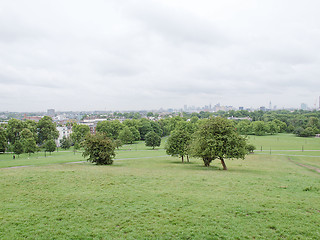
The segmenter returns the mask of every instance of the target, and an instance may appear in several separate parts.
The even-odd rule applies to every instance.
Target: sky
[[[316,0],[226,0],[222,1],[214,0],[96,0],[92,1],[76,0],[12,0],[8,1],[0,0],[0,111],[45,111],[52,108],[58,111],[103,110],[147,110],[163,108],[181,108],[185,105],[199,106],[220,104],[237,107],[241,106],[257,108],[261,106],[269,107],[269,101],[279,109],[292,107],[299,108],[301,103],[306,103],[310,108],[319,107],[320,85],[320,1]]]

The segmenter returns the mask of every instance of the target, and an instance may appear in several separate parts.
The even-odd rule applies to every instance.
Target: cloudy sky
[[[307,103],[309,107],[318,106],[320,91],[320,0],[222,0],[95,0],[91,1],[79,0],[12,0],[8,1],[0,0],[0,111],[45,111],[49,108],[60,110],[132,110],[170,108],[181,108],[185,105],[202,106],[212,104],[252,107],[269,106],[270,101],[279,108],[288,107],[299,107],[302,102]]]

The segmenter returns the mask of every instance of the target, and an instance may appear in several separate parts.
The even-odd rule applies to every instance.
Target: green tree
[[[138,126],[138,129],[140,134],[141,140],[145,140],[146,134],[149,132],[153,131],[153,129],[149,120],[145,119],[140,119]]]
[[[269,134],[273,135],[279,132],[280,131],[280,127],[278,127],[278,126],[273,120],[272,122],[268,122],[267,124],[268,128],[268,133],[271,133]]]
[[[102,133],[106,134],[108,137],[113,139],[117,139],[120,131],[123,127],[123,124],[118,120],[114,120],[112,121],[102,121],[97,123],[96,131]]]
[[[112,140],[104,134],[98,133],[94,135],[87,135],[84,142],[83,141],[84,150],[83,154],[84,158],[89,156],[88,161],[95,163],[99,165],[110,165],[113,163],[113,159],[115,156],[115,146]]]
[[[90,130],[89,126],[80,124],[81,125],[75,124],[74,124],[72,128],[71,140],[73,141],[75,148],[75,150],[79,149],[81,144],[84,140],[87,135],[90,134]]]
[[[37,125],[38,137],[38,142],[40,145],[44,143],[47,140],[53,139],[57,139],[59,135],[59,132],[57,131],[55,123],[53,123],[52,118],[48,116],[44,116],[44,117],[40,119]]]
[[[267,131],[268,133],[268,127],[265,122],[261,121],[254,121],[256,122],[252,122],[252,127],[254,134],[258,136],[262,136],[266,134]]]
[[[130,129],[128,128],[130,127],[125,126],[119,133],[119,140],[120,140],[125,144],[132,144],[134,140],[134,136]]]
[[[31,153],[33,153],[37,151],[37,145],[35,140],[32,136],[31,138],[27,138],[22,140],[23,148],[24,148],[24,152],[29,154],[30,157]]]
[[[62,139],[60,139],[60,147],[63,149],[68,149],[70,148],[72,143],[70,138],[65,136],[64,135]]]
[[[15,119],[11,119],[8,121],[7,130],[7,134],[8,142],[13,145],[15,142],[16,141],[20,140],[20,135],[21,131],[25,128],[25,124],[23,121]]]
[[[48,140],[46,140],[44,144],[45,150],[46,152],[50,152],[50,154],[56,150],[56,144],[54,140],[52,139]]]
[[[181,130],[173,130],[171,134],[167,140],[166,147],[165,145],[166,153],[169,155],[173,156],[177,156],[181,157],[182,163],[184,162],[184,156],[188,155],[190,140],[191,142],[191,136],[189,132],[183,129],[179,129]]]
[[[142,138],[140,138],[140,134],[137,128],[132,126],[133,127],[129,127],[129,128],[133,135],[134,139],[134,141],[138,141]]]
[[[145,136],[145,142],[146,146],[152,147],[153,149],[157,146],[160,146],[161,142],[161,137],[156,133],[152,131],[148,133]]]
[[[18,156],[24,152],[23,144],[22,144],[20,140],[17,140],[13,145],[13,152],[18,155]]]
[[[6,130],[4,128],[0,127],[0,152],[4,153],[6,150],[8,141],[7,139]]]
[[[228,170],[224,160],[228,158],[244,158],[247,153],[246,145],[246,139],[238,134],[235,129],[231,121],[220,117],[216,117],[205,121],[199,126],[199,130],[195,134],[192,144],[192,152],[193,156],[201,158],[204,162],[204,165],[208,167],[213,160],[218,159],[220,160],[224,170]]]

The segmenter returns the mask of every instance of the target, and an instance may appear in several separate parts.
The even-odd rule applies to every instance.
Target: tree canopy
[[[161,137],[156,133],[152,131],[148,133],[145,136],[145,142],[146,146],[152,147],[153,149],[157,146],[160,146],[161,142]]]
[[[218,159],[220,160],[224,170],[228,170],[224,160],[227,158],[244,158],[247,153],[246,144],[246,139],[238,134],[235,129],[233,125],[232,121],[219,117],[206,120],[200,125],[198,130],[195,134],[192,145],[192,152],[193,156],[198,157],[203,159],[204,165],[208,167],[213,160]]]
[[[98,165],[110,165],[113,163],[113,159],[115,156],[115,146],[112,140],[105,134],[101,133],[98,133],[94,135],[87,135],[84,142],[83,143],[84,149],[83,156],[85,157],[89,157],[88,160],[89,161]]]

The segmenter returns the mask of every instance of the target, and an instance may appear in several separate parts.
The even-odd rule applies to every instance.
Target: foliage
[[[0,152],[4,153],[6,151],[7,145],[7,141],[6,130],[4,128],[0,127]]]
[[[24,152],[29,154],[30,155],[31,153],[35,153],[37,150],[38,148],[35,140],[32,136],[32,138],[27,138],[22,140],[22,144],[24,149]]]
[[[119,121],[118,120],[114,120],[112,121],[102,121],[97,123],[96,131],[100,133],[103,133],[110,138],[115,139],[117,139],[119,135],[120,130],[123,128],[123,124]]]
[[[13,152],[18,155],[22,154],[24,151],[23,145],[20,140],[17,140],[13,145]]]
[[[160,146],[161,142],[161,137],[156,133],[152,131],[148,133],[145,136],[145,142],[146,146],[152,147],[153,149],[157,146]]]
[[[129,128],[130,127],[126,126],[119,132],[119,138],[118,136],[119,140],[120,140],[125,144],[132,144],[135,139],[134,135],[133,134]]]
[[[205,120],[199,127],[199,130],[195,134],[192,145],[192,152],[193,156],[202,158],[204,165],[208,167],[213,160],[218,159],[221,161],[224,170],[228,170],[223,159],[230,158],[239,158],[244,159],[247,152],[246,145],[246,139],[240,136],[236,131],[231,121],[220,117]]]
[[[81,125],[75,124],[74,124],[72,128],[71,140],[75,143],[73,144],[77,146],[76,147],[80,148],[81,143],[82,143],[87,135],[90,134],[90,130],[89,126],[80,124]]]
[[[46,152],[50,152],[50,153],[55,151],[56,149],[56,144],[54,140],[52,139],[48,140],[46,140],[44,144],[45,150]]]
[[[38,142],[39,144],[43,144],[46,140],[55,139],[57,139],[59,135],[59,132],[57,131],[55,123],[53,123],[52,118],[48,116],[44,116],[44,117],[40,119],[37,125],[38,137]]]
[[[84,150],[83,154],[84,158],[89,156],[88,161],[95,163],[98,165],[110,165],[113,163],[113,159],[115,156],[115,146],[113,142],[106,134],[98,133],[94,135],[87,135],[84,142],[83,141]]]
[[[64,135],[62,139],[60,139],[60,147],[63,149],[69,149],[71,146],[72,142],[70,138],[65,136]]]
[[[253,150],[257,150],[256,149],[255,145],[251,144],[247,144],[246,148],[249,153],[253,153],[255,151]]]
[[[184,162],[184,156],[188,155],[190,140],[191,142],[191,135],[188,131],[183,129],[178,129],[180,130],[173,130],[171,134],[167,140],[167,143],[165,148],[167,154],[173,156],[177,156],[181,157],[182,162]]]

